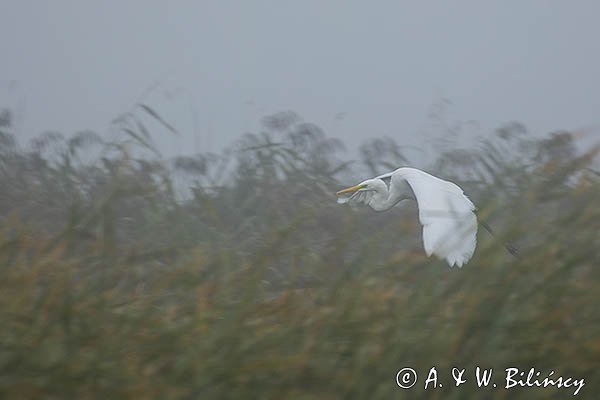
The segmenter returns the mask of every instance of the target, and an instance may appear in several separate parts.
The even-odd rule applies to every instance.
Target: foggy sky
[[[428,112],[441,99],[448,99],[447,118],[451,121],[476,121],[475,130],[484,133],[512,120],[521,121],[535,133],[597,126],[600,122],[600,1],[379,1],[171,1],[31,1],[3,0],[0,4],[0,108],[8,107],[17,113],[17,133],[23,140],[48,129],[68,135],[87,128],[106,134],[111,119],[132,107],[141,97],[181,131],[181,137],[156,129],[156,140],[165,152],[189,152],[219,149],[246,131],[258,131],[260,116],[290,109],[353,145],[363,138],[387,135],[411,144],[428,129]]]

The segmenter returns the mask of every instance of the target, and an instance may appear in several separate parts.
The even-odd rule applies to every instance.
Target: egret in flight
[[[347,197],[338,197],[338,203],[364,203],[376,211],[386,211],[402,201],[410,199],[416,200],[419,213],[419,220],[423,228],[423,244],[427,256],[435,255],[446,260],[451,268],[455,265],[461,267],[471,259],[476,246],[476,237],[478,224],[475,212],[475,207],[460,187],[451,182],[443,180],[418,169],[403,167],[389,173],[366,180],[354,186],[338,191],[337,195],[351,194]]]

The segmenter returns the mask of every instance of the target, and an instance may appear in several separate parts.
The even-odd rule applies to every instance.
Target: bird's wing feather
[[[476,246],[477,220],[474,212],[475,208],[473,204],[456,184],[438,178],[419,170],[410,168],[401,168],[393,173],[392,182],[399,179],[405,180],[412,189],[418,204],[420,222],[423,226],[423,242],[425,250],[428,256],[434,254],[441,258],[445,258],[452,268],[456,264],[459,268],[472,257]]]

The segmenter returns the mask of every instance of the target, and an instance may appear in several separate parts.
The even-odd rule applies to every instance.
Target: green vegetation
[[[577,153],[572,133],[559,132],[542,139],[533,139],[519,124],[508,125],[469,149],[442,148],[428,170],[460,184],[479,207],[479,216],[497,230],[495,238],[480,228],[475,256],[463,269],[449,269],[445,262],[424,256],[414,203],[383,213],[337,206],[333,192],[370,175],[412,162],[404,150],[391,139],[372,140],[361,147],[361,162],[340,162],[342,145],[290,112],[264,118],[264,133],[245,136],[221,154],[205,154],[166,161],[156,154],[147,125],[133,112],[114,121],[122,136],[108,143],[89,131],[66,139],[56,134],[42,135],[25,150],[10,135],[10,117],[0,121],[0,397],[15,399],[160,398],[303,399],[476,398],[519,399],[572,397],[573,389],[502,388],[505,367],[536,368],[543,378],[553,369],[559,375],[586,379],[578,398],[594,398],[600,390],[600,178],[595,166],[598,149]],[[409,391],[395,385],[396,372],[407,366],[419,372],[419,383]],[[493,368],[498,388],[477,388],[473,375],[474,367]],[[436,365],[443,388],[422,390],[430,367]],[[450,373],[452,367],[466,368],[467,383],[455,388]],[[165,124],[154,110],[141,107],[136,111]],[[520,254],[517,259],[504,250],[504,242],[517,246]]]

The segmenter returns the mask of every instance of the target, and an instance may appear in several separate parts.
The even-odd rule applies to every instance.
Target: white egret
[[[340,197],[337,203],[364,203],[376,211],[386,211],[403,200],[412,199],[416,200],[419,213],[419,220],[423,228],[423,243],[425,251],[428,256],[434,254],[440,258],[445,258],[451,268],[455,265],[461,267],[471,259],[476,246],[476,237],[478,224],[475,212],[475,207],[460,187],[451,182],[443,180],[418,169],[403,167],[392,172],[363,181],[359,184],[336,192],[338,196],[351,193],[350,197]]]

